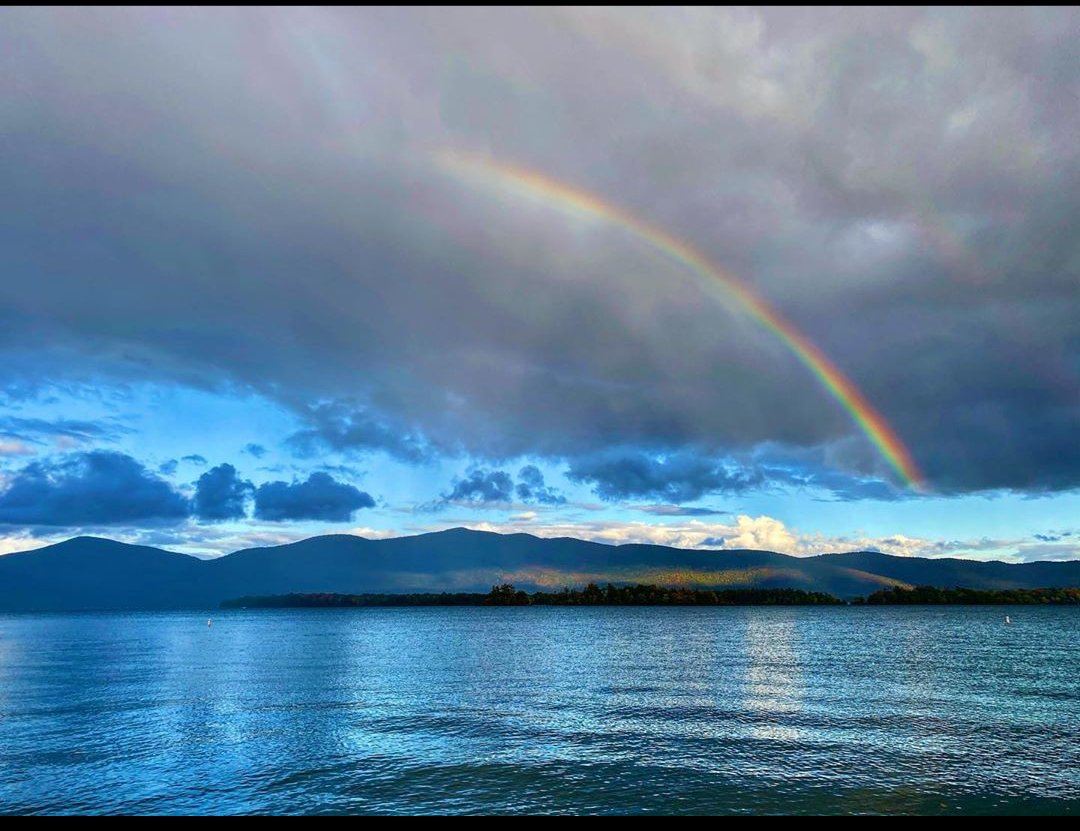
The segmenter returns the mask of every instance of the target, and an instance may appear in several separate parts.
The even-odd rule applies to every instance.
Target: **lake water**
[[[0,813],[461,813],[484,812],[623,813],[1078,813],[1080,799],[1080,609],[1063,607],[803,608],[451,608],[214,612],[212,629],[205,613],[0,615]]]

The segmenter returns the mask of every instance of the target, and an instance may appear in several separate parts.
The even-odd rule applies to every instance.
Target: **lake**
[[[1072,607],[420,608],[0,616],[0,812],[9,813],[942,813],[1078,813],[1080,796],[1080,609]]]

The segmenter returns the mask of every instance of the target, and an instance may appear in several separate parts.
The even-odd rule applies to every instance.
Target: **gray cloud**
[[[1080,546],[1074,543],[1060,543],[1056,544],[1032,544],[1024,546],[1016,552],[1016,556],[1023,562],[1044,561],[1063,561],[1076,560],[1080,554]]]
[[[443,503],[463,502],[482,503],[509,503],[513,497],[514,487],[512,478],[507,472],[500,470],[488,470],[481,468],[476,468],[469,471],[465,477],[454,481],[451,491],[443,496]]]
[[[192,501],[192,513],[200,519],[212,521],[221,521],[244,518],[247,512],[247,502],[254,492],[254,486],[250,481],[241,479],[233,465],[225,463],[208,470],[200,476],[196,483],[195,495]]]
[[[575,183],[684,236],[756,289],[821,346],[897,429],[939,492],[1008,488],[1037,492],[1080,486],[1080,227],[1080,106],[1080,17],[1074,9],[790,10],[423,9],[47,10],[10,8],[0,12],[0,70],[6,78],[0,243],[1,384],[17,385],[46,361],[55,377],[153,378],[209,387],[233,382],[288,406],[305,424],[291,442],[298,453],[383,451],[408,462],[461,454],[498,464],[519,456],[559,459],[606,499],[648,497],[676,501],[768,483],[819,488],[889,499],[888,470],[842,409],[779,343],[725,298],[619,230],[445,176],[429,162],[432,148],[478,151]],[[727,466],[765,442],[789,448],[797,464]],[[826,447],[827,469],[800,454]],[[669,448],[674,462],[657,463],[655,448]]]
[[[419,463],[428,459],[433,451],[422,436],[415,432],[405,432],[375,415],[370,408],[359,407],[346,401],[337,400],[315,404],[304,409],[304,414],[312,426],[291,436],[287,443],[298,457],[310,458],[326,450],[344,451],[357,450],[366,451],[381,450],[405,462]]]
[[[73,419],[49,419],[12,416],[0,417],[0,433],[38,442],[47,440],[70,439],[76,442],[107,441],[114,439],[130,430],[114,423],[110,420],[96,421]]]
[[[519,471],[516,484],[510,473],[504,470],[472,466],[464,477],[455,478],[449,492],[443,494],[440,500],[421,506],[420,510],[440,510],[452,504],[467,504],[475,506],[508,507],[516,500],[517,504],[553,506],[565,504],[567,500],[558,490],[546,484],[542,471],[534,465],[525,465]]]
[[[349,484],[338,481],[325,472],[315,472],[310,475],[306,481],[289,483],[282,481],[264,483],[255,490],[255,518],[269,521],[316,520],[335,522],[348,522],[358,509],[374,507],[375,503],[370,495]]]
[[[546,484],[544,474],[534,465],[526,465],[520,469],[518,476],[519,480],[515,490],[516,495],[519,500],[526,503],[534,503],[544,505],[558,505],[566,503],[566,498],[556,490]]]
[[[189,515],[188,501],[167,483],[149,471],[133,458],[124,454],[99,450],[65,455],[57,459],[30,463],[17,472],[0,493],[0,524],[16,526],[101,526],[134,523],[179,522]]]
[[[699,507],[664,504],[635,506],[635,510],[657,516],[713,516],[729,514],[731,512],[705,507]]]
[[[764,479],[755,471],[732,465],[695,453],[656,454],[623,449],[573,461],[566,474],[572,481],[590,484],[601,499],[612,501],[644,497],[661,498],[675,502],[696,500],[708,493],[725,492],[739,492],[764,484]]]

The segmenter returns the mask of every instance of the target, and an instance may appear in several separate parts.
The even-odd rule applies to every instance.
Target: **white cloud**
[[[653,544],[684,548],[727,549],[762,549],[802,556],[841,550],[849,551],[864,548],[863,541],[850,541],[843,538],[830,538],[819,535],[805,535],[786,527],[783,522],[772,517],[739,515],[731,522],[707,522],[695,519],[684,523],[651,523],[643,521],[597,521],[536,524],[534,517],[527,520],[515,517],[504,523],[485,522],[464,524],[469,528],[500,533],[528,532],[541,537],[573,537],[612,544]]]
[[[390,529],[376,529],[364,526],[359,526],[344,532],[344,533],[361,537],[368,539],[383,539],[396,537],[401,535],[397,531]]]
[[[0,536],[0,556],[8,554],[34,550],[61,540],[40,539],[32,537],[27,531]]]
[[[858,551],[875,551],[901,557],[954,557],[972,559],[994,559],[1018,562],[1047,557],[1046,546],[1021,538],[1002,539],[936,540],[905,535],[873,536],[857,533],[850,535],[830,535],[802,532],[769,515],[751,516],[742,514],[727,522],[708,522],[695,519],[682,523],[652,523],[640,521],[543,522],[513,517],[507,522],[461,523],[470,529],[500,533],[528,533],[541,537],[571,537],[611,544],[652,544],[683,548],[726,550],[744,549],[767,550],[800,557]],[[1052,554],[1055,559],[1070,559],[1062,547],[1056,547]],[[1072,557],[1080,557],[1079,546],[1072,550]]]

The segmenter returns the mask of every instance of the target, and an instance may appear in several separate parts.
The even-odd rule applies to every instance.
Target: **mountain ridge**
[[[568,537],[546,538],[526,533],[502,534],[459,527],[405,537],[371,539],[348,534],[327,534],[274,546],[244,548],[212,559],[90,536],[78,536],[51,546],[0,556],[0,611],[61,611],[119,609],[184,609],[216,607],[221,601],[241,596],[314,592],[365,593],[486,591],[495,583],[510,582],[531,592],[594,582],[647,583],[705,588],[797,588],[851,598],[889,586],[925,585],[984,589],[1080,587],[1080,561],[1013,563],[952,558],[928,559],[862,551],[798,557],[765,550],[698,550],[637,543],[611,545]]]

